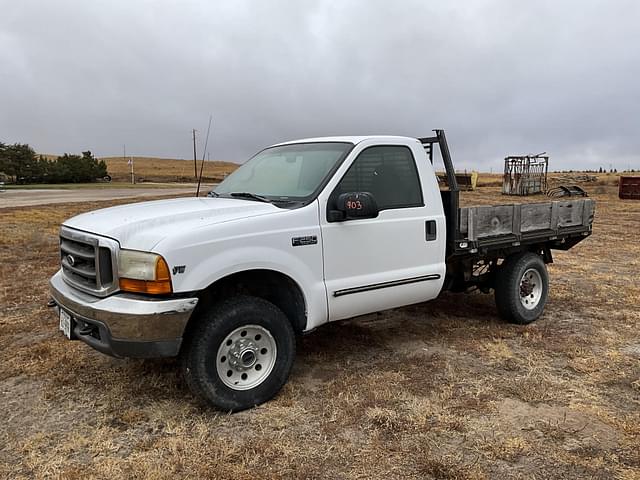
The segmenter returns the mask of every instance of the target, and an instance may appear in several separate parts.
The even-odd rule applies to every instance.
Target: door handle
[[[434,220],[427,220],[425,224],[425,237],[426,241],[432,241],[436,240],[437,236],[436,221]]]

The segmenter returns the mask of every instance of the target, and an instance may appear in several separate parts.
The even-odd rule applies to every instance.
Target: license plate
[[[69,340],[71,336],[71,331],[72,319],[70,315],[64,310],[60,309],[59,316],[59,328]]]

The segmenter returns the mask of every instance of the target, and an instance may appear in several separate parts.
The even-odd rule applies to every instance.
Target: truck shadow
[[[462,351],[472,348],[471,344],[494,337],[499,330],[510,327],[498,318],[491,295],[474,294],[468,295],[444,293],[437,300],[357,317],[328,324],[299,338],[297,342],[297,355],[289,383],[293,389],[316,390],[340,376],[359,375],[369,369],[379,373],[407,369],[407,362],[413,362],[423,368],[439,369],[439,359],[446,355],[454,355],[456,350]],[[128,396],[179,400],[191,397],[180,376],[177,359],[150,359],[146,360],[127,360],[124,375],[130,379]],[[116,366],[120,360],[112,360]]]
[[[480,330],[502,328],[506,325],[498,318],[492,295],[474,294],[467,295],[444,293],[437,299],[432,301],[357,317],[325,325],[302,337],[298,343],[298,358],[313,360],[314,356],[357,356],[361,353],[368,354],[372,349],[388,347],[392,348],[403,342],[420,340],[427,342],[450,339],[455,341],[460,335],[469,338],[469,329]]]

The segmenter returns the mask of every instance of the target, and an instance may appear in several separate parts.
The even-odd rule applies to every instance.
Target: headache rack
[[[443,129],[434,129],[435,136],[419,138],[418,139],[423,146],[429,161],[433,164],[434,145],[438,144],[445,168],[446,182],[448,189],[440,191],[446,216],[447,250],[447,256],[454,252],[459,229],[459,189],[445,133]]]

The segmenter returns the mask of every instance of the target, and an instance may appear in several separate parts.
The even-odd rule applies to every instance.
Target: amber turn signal
[[[158,294],[168,294],[172,293],[171,277],[167,263],[162,257],[158,256],[156,261],[155,270],[155,280],[145,280],[125,278],[120,278],[119,283],[120,288],[122,291],[139,293]]]

